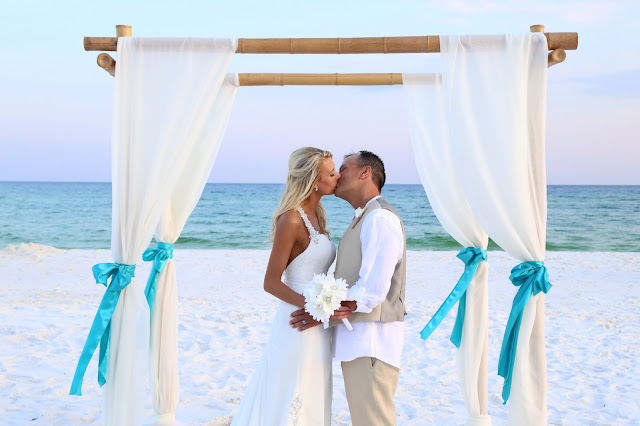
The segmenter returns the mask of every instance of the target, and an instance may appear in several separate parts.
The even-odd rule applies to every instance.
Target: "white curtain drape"
[[[435,215],[448,233],[464,247],[477,247],[486,250],[488,242],[487,235],[475,218],[465,193],[454,163],[452,151],[458,148],[450,142],[446,103],[440,74],[403,74],[403,87],[408,99],[409,124],[415,162],[422,183]],[[473,279],[467,288],[465,316],[458,356],[458,364],[462,390],[468,414],[467,425],[490,425],[491,421],[488,412],[488,269],[487,262],[480,262]]]
[[[238,85],[234,74],[226,78],[220,86],[201,87],[200,90],[218,91],[214,103],[195,107],[193,113],[202,116],[193,121],[202,127],[190,131],[191,137],[186,137],[180,143],[189,155],[182,167],[182,173],[158,224],[155,235],[156,241],[174,244],[178,238],[189,216],[199,200],[212,168],[223,138],[237,90]],[[158,275],[157,288],[152,313],[150,351],[150,380],[154,410],[156,415],[156,422],[161,423],[173,422],[179,398],[178,365],[178,352],[177,293],[175,265],[173,259],[168,259],[164,268]],[[203,64],[202,69],[207,75],[210,71],[207,64]],[[213,96],[204,96],[208,100],[212,100]],[[185,93],[185,96],[198,95]]]
[[[112,255],[117,263],[136,264],[147,247],[192,154],[195,139],[199,148],[203,142],[202,130],[211,126],[206,121],[215,104],[236,46],[236,40],[202,39],[143,39],[124,37],[118,39],[112,149],[112,172],[113,192]],[[104,423],[108,425],[137,425],[142,423],[149,348],[149,310],[144,293],[144,281],[135,279],[123,290],[111,321],[111,333],[107,380],[104,389]]]
[[[521,261],[544,261],[546,236],[545,116],[546,110],[547,44],[545,36],[539,32],[521,35],[441,37],[441,55],[443,62],[443,85],[448,107],[447,112],[453,156],[462,186],[477,220],[490,237],[507,252]],[[509,423],[520,425],[544,425],[547,421],[547,394],[544,325],[544,292],[532,296],[524,308],[518,336],[509,401]]]

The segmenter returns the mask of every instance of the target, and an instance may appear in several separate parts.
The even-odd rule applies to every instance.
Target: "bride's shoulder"
[[[302,222],[300,214],[294,209],[285,212],[278,218],[277,223],[277,228],[300,229],[304,228],[304,223]]]
[[[289,240],[294,241],[300,241],[304,240],[307,231],[299,213],[294,210],[289,210],[279,216],[276,225],[274,239],[280,241],[285,241]]]

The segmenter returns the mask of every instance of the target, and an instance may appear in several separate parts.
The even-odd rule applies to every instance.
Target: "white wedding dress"
[[[266,345],[258,367],[254,374],[238,410],[232,421],[232,425],[243,426],[274,426],[297,425],[302,426],[331,425],[332,379],[330,336],[330,330],[320,325],[301,332],[289,326],[290,314],[300,308],[279,300],[276,314],[271,329],[270,340]],[[283,275],[283,282],[289,287],[300,294],[313,277],[314,273],[326,273],[334,260],[336,251],[335,246],[328,237],[314,229],[303,210],[298,210],[309,232],[310,243],[306,250],[296,257],[288,266]]]

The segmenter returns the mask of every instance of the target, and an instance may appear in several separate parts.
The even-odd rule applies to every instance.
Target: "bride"
[[[330,425],[331,413],[332,384],[330,330],[319,327],[317,322],[312,320],[299,330],[289,326],[290,314],[304,306],[305,300],[301,293],[315,273],[326,273],[335,258],[336,250],[328,235],[325,212],[321,202],[322,197],[333,193],[340,175],[335,169],[331,153],[319,149],[307,147],[298,149],[291,154],[286,188],[279,205],[273,217],[272,230],[273,246],[265,275],[264,290],[280,299],[271,329],[270,341],[265,346],[264,353],[237,412],[233,418],[232,425],[261,425],[268,426],[291,425]],[[340,319],[349,317],[349,308],[341,307],[332,318]]]

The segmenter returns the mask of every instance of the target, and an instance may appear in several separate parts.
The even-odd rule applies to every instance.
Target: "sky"
[[[83,36],[115,36],[115,24],[132,25],[134,37],[348,37],[514,33],[528,32],[531,24],[545,24],[547,32],[579,32],[579,50],[567,52],[566,61],[549,69],[547,103],[547,180],[549,184],[640,184],[640,37],[637,32],[640,2],[587,0],[490,1],[454,0],[418,1],[331,1],[188,1],[15,1],[2,3],[0,62],[0,181],[47,181],[110,182],[110,152],[114,78],[96,65],[97,52],[84,52]],[[285,182],[288,155],[299,146],[316,146],[333,152],[337,161],[348,152],[365,149],[378,153],[385,161],[389,183],[420,183],[411,152],[404,97],[401,86],[365,87],[239,87],[227,131],[209,182]],[[393,55],[235,55],[231,72],[435,72],[438,65],[438,54],[397,54]]]

